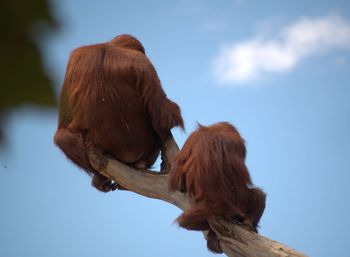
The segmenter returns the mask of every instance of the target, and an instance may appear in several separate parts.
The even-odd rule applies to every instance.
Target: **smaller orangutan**
[[[193,205],[181,215],[177,219],[178,224],[182,227],[191,230],[209,230],[207,243],[208,249],[216,253],[223,253],[215,233],[211,229],[208,223],[208,219],[215,216],[220,216],[228,220],[235,220],[246,225],[255,232],[257,232],[258,224],[265,208],[265,202],[266,196],[264,192],[258,188],[254,187],[247,168],[245,164],[246,150],[244,140],[234,126],[225,122],[221,122],[207,127],[199,125],[198,129],[189,136],[182,149],[173,162],[169,178],[169,189],[173,191],[177,190],[187,194],[193,201]]]

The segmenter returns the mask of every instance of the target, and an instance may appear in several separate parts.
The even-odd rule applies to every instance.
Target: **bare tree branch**
[[[168,192],[168,172],[171,164],[179,150],[178,146],[171,135],[163,144],[163,151],[162,160],[163,158],[162,172],[157,172],[145,170],[136,170],[120,162],[102,155],[97,149],[92,149],[88,152],[91,163],[95,169],[105,176],[116,182],[121,186],[126,189],[146,197],[154,198],[168,202],[176,206],[182,210],[188,209],[191,205],[191,201],[185,194],[178,192]],[[222,249],[227,256],[232,257],[300,257],[306,256],[289,247],[250,231],[241,225],[227,221],[220,217],[214,217],[208,221],[212,229],[217,235]]]

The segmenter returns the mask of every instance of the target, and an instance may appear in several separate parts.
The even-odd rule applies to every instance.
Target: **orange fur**
[[[87,146],[92,145],[114,156],[117,160],[141,169],[149,168],[155,161],[159,153],[163,141],[169,134],[172,127],[179,126],[183,128],[183,122],[179,108],[177,104],[168,99],[162,88],[156,70],[145,54],[144,47],[137,39],[129,35],[119,35],[109,42],[79,47],[72,52],[68,64],[61,94],[58,127],[54,141],[72,161],[93,176],[98,174],[90,164],[87,155]],[[112,185],[110,181],[96,177],[92,184],[102,191],[109,191]],[[100,183],[95,181],[105,181]]]
[[[207,220],[211,217],[216,216],[221,216],[228,220],[236,220],[247,224],[252,230],[257,231],[258,224],[265,207],[265,194],[259,189],[253,186],[248,170],[245,164],[246,149],[244,141],[236,129],[229,123],[221,122],[207,127],[199,125],[198,129],[190,135],[174,162],[170,173],[169,182],[169,189],[173,191],[178,190],[187,193],[195,203],[176,219],[181,227],[192,230],[210,230]],[[208,245],[209,249],[215,252],[222,252],[218,247],[219,244],[215,242],[216,238],[211,230],[208,238]]]

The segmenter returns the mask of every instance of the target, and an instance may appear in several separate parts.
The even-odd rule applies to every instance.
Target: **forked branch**
[[[162,172],[157,172],[145,170],[136,170],[122,163],[102,155],[97,149],[91,149],[89,155],[91,163],[95,169],[105,176],[116,182],[121,186],[126,189],[146,197],[162,200],[170,203],[176,206],[182,210],[188,209],[191,205],[191,201],[185,194],[178,192],[168,192],[168,176],[167,172],[174,158],[179,151],[178,146],[171,135],[165,142],[163,146],[163,151],[162,160],[163,158]],[[289,247],[250,231],[241,225],[230,222],[218,217],[214,217],[208,221],[212,229],[217,235],[222,249],[227,256],[232,257],[300,257],[306,256]]]

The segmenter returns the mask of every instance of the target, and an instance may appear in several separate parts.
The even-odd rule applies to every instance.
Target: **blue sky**
[[[173,130],[180,147],[198,122],[207,125],[220,121],[228,121],[234,123],[247,142],[248,153],[247,164],[255,183],[268,193],[267,207],[261,222],[261,234],[297,249],[311,256],[350,257],[348,231],[350,227],[349,185],[350,173],[350,101],[350,5],[348,1],[248,1],[244,0],[202,1],[81,1],[56,0],[51,2],[53,12],[62,25],[60,31],[40,40],[45,65],[54,82],[58,93],[63,78],[68,55],[76,46],[106,41],[121,33],[129,33],[140,39],[156,68],[167,95],[181,106],[187,129],[185,133]],[[170,205],[156,200],[147,199],[129,192],[100,193],[91,187],[89,178],[70,163],[52,142],[57,120],[57,111],[42,111],[30,106],[12,112],[6,131],[9,143],[6,149],[0,152],[0,256],[9,257],[32,256],[59,257],[88,256],[214,256],[207,251],[201,233],[182,230],[172,223],[181,211]]]

